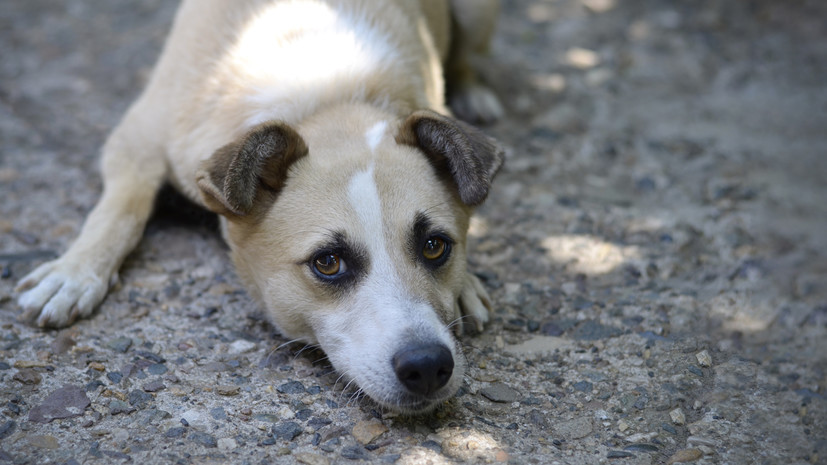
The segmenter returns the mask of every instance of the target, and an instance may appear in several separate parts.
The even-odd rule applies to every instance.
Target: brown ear
[[[456,185],[462,202],[469,206],[479,205],[485,200],[494,177],[504,161],[504,151],[494,140],[475,128],[467,124],[428,110],[421,110],[413,113],[403,123],[396,137],[398,143],[410,145],[421,149],[428,157],[439,172],[448,174]]]
[[[208,159],[202,163],[196,175],[196,181],[206,206],[218,214],[242,216],[250,213],[259,198],[269,193],[275,194],[283,187],[289,167],[297,160],[307,154],[306,144],[298,133],[286,124],[278,122],[267,122],[255,127],[240,139],[219,149]]]

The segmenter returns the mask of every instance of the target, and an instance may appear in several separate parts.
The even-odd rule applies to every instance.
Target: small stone
[[[217,446],[219,450],[228,451],[236,449],[238,445],[235,439],[231,438],[222,438],[217,441]]]
[[[372,420],[368,421],[360,421],[352,429],[351,434],[357,441],[363,445],[367,445],[368,444],[383,434],[388,431],[387,427],[377,420]]]
[[[33,385],[38,384],[42,381],[42,376],[38,372],[33,369],[24,368],[19,370],[13,375],[13,379],[23,384],[29,385]]]
[[[101,372],[105,371],[105,367],[102,363],[98,362],[92,362],[87,366],[91,369]]]
[[[47,435],[32,435],[27,438],[30,445],[40,448],[47,449],[55,450],[59,448],[59,444],[57,439],[53,436]]]
[[[14,433],[16,429],[16,422],[12,420],[9,420],[0,425],[0,440],[2,440]]]
[[[110,414],[114,416],[120,414],[128,414],[133,412],[137,410],[125,402],[118,399],[111,399],[109,403]]]
[[[164,436],[168,438],[179,438],[183,437],[186,433],[188,428],[184,427],[174,427],[169,429],[165,432]]]
[[[298,453],[293,456],[298,462],[307,465],[329,465],[330,461],[328,458],[321,455],[309,453]]]
[[[302,394],[306,392],[304,385],[298,381],[291,381],[277,387],[277,391],[284,394]]]
[[[181,415],[181,419],[185,421],[189,425],[200,429],[204,429],[208,427],[210,423],[208,418],[206,412],[196,409],[192,409],[185,412]]]
[[[141,390],[135,389],[130,391],[128,395],[128,400],[130,405],[140,409],[144,408],[153,400],[153,396],[147,392]]]
[[[673,423],[680,426],[685,424],[686,420],[685,416],[681,408],[677,408],[669,412],[670,417]]]
[[[342,448],[341,453],[342,457],[351,460],[369,460],[370,456],[368,452],[362,446],[358,445],[350,445]]]
[[[125,337],[119,337],[109,341],[107,344],[107,347],[116,352],[124,353],[131,347],[132,343],[131,338]]]
[[[691,462],[700,459],[703,455],[702,450],[696,448],[684,449],[678,451],[669,458],[666,465],[671,465],[677,463],[682,463]]]
[[[482,389],[480,392],[486,398],[494,402],[505,403],[510,403],[519,400],[520,394],[518,391],[503,383],[495,383]]]
[[[228,349],[228,353],[236,355],[246,353],[253,351],[257,348],[257,344],[246,340],[241,339],[235,341],[229,345]]]
[[[702,367],[712,367],[712,358],[707,350],[703,350],[695,355],[699,365]]]
[[[148,372],[153,375],[161,375],[165,374],[168,370],[168,369],[164,364],[160,363],[155,363],[146,368]]]
[[[161,380],[156,380],[146,384],[142,388],[144,391],[149,393],[153,392],[157,392],[165,389],[166,387]]]
[[[719,445],[715,440],[699,436],[689,436],[686,440],[688,444],[699,446],[704,446],[714,448],[718,447]]]
[[[280,424],[273,426],[272,431],[273,435],[277,438],[289,441],[291,441],[300,435],[303,431],[302,427],[298,424],[294,422],[284,422]]]
[[[590,393],[593,389],[593,385],[591,382],[585,381],[581,381],[577,382],[572,385],[574,389],[581,392]]]
[[[222,407],[217,407],[210,410],[210,414],[214,420],[226,420],[228,417],[225,411]]]
[[[106,375],[107,379],[114,384],[115,384],[119,383],[122,379],[123,378],[123,374],[122,373],[118,371],[113,371],[115,372],[108,372]]]
[[[68,385],[60,388],[54,391],[45,398],[41,404],[32,408],[29,413],[29,421],[40,423],[47,423],[55,419],[70,418],[82,415],[84,411],[91,403],[82,387]]]
[[[237,396],[240,392],[240,387],[238,386],[219,385],[215,388],[215,392],[220,395],[225,396]]]
[[[625,458],[634,457],[634,454],[624,451],[619,451],[613,450],[608,452],[607,457],[607,458],[611,459],[616,458]]]
[[[620,432],[624,432],[628,430],[631,426],[624,420],[622,419],[618,421],[618,429]]]
[[[191,431],[188,438],[191,441],[209,448],[213,448],[217,447],[217,441],[214,436],[210,435],[210,434],[198,431]]]

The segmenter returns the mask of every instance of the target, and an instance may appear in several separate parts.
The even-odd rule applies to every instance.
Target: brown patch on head
[[[504,156],[503,150],[494,140],[475,128],[463,122],[449,118],[428,110],[420,110],[410,115],[403,123],[396,137],[398,143],[414,146],[422,150],[440,173],[448,174],[457,187],[462,202],[469,206],[480,205],[486,198],[493,179],[503,162]]]
[[[208,159],[204,161],[196,174],[196,181],[206,205],[212,211],[227,216],[242,216],[250,214],[258,200],[265,198],[271,203],[284,184],[289,167],[297,160],[307,154],[308,150],[304,141],[298,133],[286,124],[278,122],[268,122],[255,127],[238,140],[219,149]]]

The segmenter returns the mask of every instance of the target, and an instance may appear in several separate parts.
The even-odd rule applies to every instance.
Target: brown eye
[[[446,241],[439,237],[430,237],[425,243],[423,247],[422,254],[425,259],[430,260],[437,260],[441,258],[445,253],[447,249]]]
[[[323,275],[332,277],[343,271],[344,265],[339,256],[335,254],[324,254],[315,258],[313,264],[316,270]]]

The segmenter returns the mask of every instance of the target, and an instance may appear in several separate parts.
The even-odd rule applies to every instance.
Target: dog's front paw
[[[491,302],[487,292],[478,278],[470,272],[467,272],[464,284],[458,300],[458,307],[457,311],[460,315],[459,323],[453,327],[457,335],[461,335],[466,328],[475,330],[481,332],[485,323],[489,322],[489,312],[491,309]]]
[[[452,91],[449,100],[449,104],[455,114],[461,119],[470,123],[491,124],[499,120],[504,115],[504,110],[497,96],[487,87],[478,83],[469,83],[458,88]]]
[[[77,317],[87,317],[103,299],[108,289],[110,278],[101,276],[84,264],[63,257],[44,264],[34,270],[19,282],[16,291],[22,293],[18,299],[18,303],[24,311],[20,318],[27,321],[35,321],[38,326],[62,327],[73,323]]]

